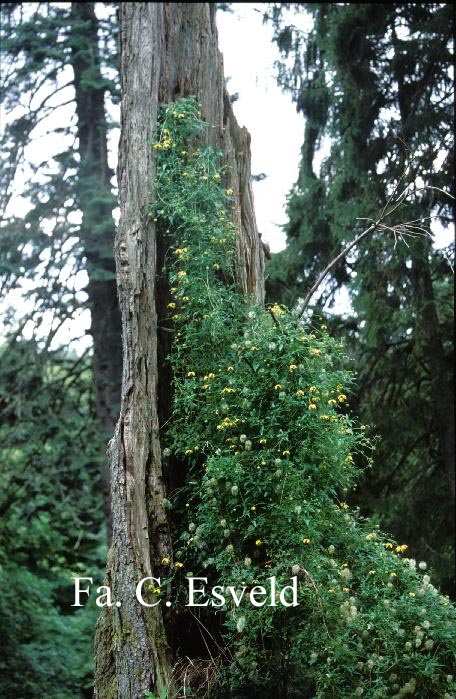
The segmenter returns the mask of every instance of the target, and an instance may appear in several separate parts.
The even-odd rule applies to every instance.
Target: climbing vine
[[[202,621],[217,613],[223,646],[212,650],[221,660],[220,686],[258,690],[275,687],[321,698],[376,697],[453,697],[456,686],[451,672],[456,642],[454,607],[433,586],[425,564],[406,557],[407,545],[399,545],[347,504],[361,467],[372,460],[372,448],[361,425],[348,414],[349,399],[354,376],[348,370],[343,345],[328,335],[325,325],[308,327],[282,305],[265,309],[236,287],[236,230],[232,216],[235,200],[220,151],[199,145],[208,126],[203,122],[197,102],[189,97],[162,108],[153,148],[156,152],[155,195],[151,213],[161,234],[170,242],[165,266],[172,294],[167,311],[175,333],[170,359],[173,372],[173,415],[164,435],[164,455],[171,464],[184,464],[188,475],[184,487],[171,494],[164,505],[172,510],[175,527],[175,560],[163,559],[164,578],[183,582],[173,586],[175,605],[183,605],[184,576],[208,577],[207,594],[201,594],[197,601],[208,602],[212,585],[250,589],[276,579],[277,593],[297,577],[299,607],[284,606],[277,597],[275,606],[254,607],[245,597],[238,608],[229,596],[224,606],[196,608]]]

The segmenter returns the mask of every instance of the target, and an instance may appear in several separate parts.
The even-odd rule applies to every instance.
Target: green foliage
[[[168,699],[168,690],[164,687],[161,692],[157,695],[149,691],[145,691],[144,694],[146,698],[147,699]]]
[[[106,94],[107,103],[118,100],[117,49],[116,42],[117,30],[113,4],[103,3],[106,19],[89,21],[93,3],[75,4],[3,3],[1,9],[0,38],[2,67],[1,90],[5,117],[0,142],[0,210],[2,214],[0,244],[0,273],[2,277],[2,295],[12,290],[27,289],[33,323],[38,326],[36,313],[44,314],[46,321],[52,313],[61,318],[77,318],[80,309],[88,306],[86,294],[80,293],[84,282],[80,271],[90,269],[95,281],[114,278],[113,245],[114,228],[112,213],[115,203],[109,182],[112,173],[105,162],[95,161],[80,135],[88,121],[103,137],[114,124],[107,122],[105,114],[93,114],[93,94]],[[85,124],[74,117],[79,96],[80,112],[86,112]],[[76,86],[74,75],[75,65],[79,65],[82,77]],[[93,33],[99,41],[99,55],[93,54]],[[101,182],[98,173],[104,167],[105,182]],[[11,317],[12,325],[18,326],[17,318]],[[81,209],[85,218],[81,226]]]
[[[299,606],[292,609],[281,605],[256,608],[244,602],[237,608],[228,602],[220,609],[224,673],[219,683],[235,688],[249,688],[250,694],[275,688],[318,697],[436,697],[449,697],[456,688],[451,672],[456,641],[454,609],[423,574],[427,564],[402,557],[408,546],[395,543],[345,502],[372,448],[361,426],[346,412],[354,376],[346,370],[343,344],[329,335],[324,327],[304,326],[293,314],[277,304],[266,310],[237,290],[234,282],[235,230],[231,219],[232,191],[224,188],[220,152],[198,146],[198,134],[205,130],[196,101],[187,98],[162,109],[154,148],[157,153],[156,202],[150,214],[170,243],[167,270],[173,298],[168,309],[176,331],[170,359],[174,378],[174,413],[164,439],[171,468],[186,465],[188,473],[185,485],[171,496],[175,525],[176,559],[171,576],[205,576],[213,584],[251,589],[274,575],[279,589],[297,576]],[[212,628],[214,609],[200,611],[201,622]],[[183,583],[177,601],[186,602]],[[164,558],[163,565],[169,569],[173,563]]]
[[[375,220],[395,186],[408,189],[407,198],[388,223],[411,221],[428,231],[431,216],[443,228],[451,224],[455,208],[448,194],[453,193],[452,15],[450,4],[295,3],[294,10],[311,14],[314,24],[308,33],[301,32],[283,16],[283,5],[276,5],[270,10],[281,55],[277,80],[290,94],[307,122],[299,177],[288,198],[287,249],[274,257],[267,286],[268,299],[297,306],[322,270],[366,227],[366,216]],[[429,557],[445,591],[454,592],[454,449],[454,405],[452,392],[453,316],[451,257],[455,248],[434,249],[431,238],[421,237],[395,245],[391,237],[380,230],[357,247],[333,269],[314,304],[314,313],[326,316],[332,331],[346,339],[348,353],[356,359],[359,374],[353,406],[372,432],[381,434],[377,470],[361,483],[358,501],[365,511],[376,513],[384,526],[408,540],[416,556]],[[326,314],[341,288],[348,291],[351,307],[345,315]],[[318,169],[316,162],[322,140],[328,153]]]
[[[0,377],[1,441],[0,468],[2,488],[0,499],[0,581],[2,642],[0,646],[0,695],[20,699],[72,699],[91,696],[92,674],[92,640],[97,613],[94,603],[81,610],[72,609],[73,575],[102,576],[101,564],[105,557],[104,526],[97,464],[103,457],[91,391],[91,379],[88,358],[40,352],[34,342],[16,341],[3,346],[0,351]]]
[[[99,337],[111,332],[120,346],[120,336],[110,322],[116,303],[112,247],[114,234],[112,211],[115,204],[106,156],[107,121],[103,106],[118,99],[116,7],[102,2],[105,19],[97,20],[94,3],[3,3],[1,9],[1,91],[5,116],[0,146],[0,208],[1,212],[0,266],[4,343],[0,349],[1,475],[0,577],[1,593],[0,695],[7,697],[74,699],[91,696],[93,640],[97,610],[89,603],[84,610],[71,610],[74,573],[102,579],[106,532],[99,472],[106,460],[105,439],[95,408],[94,379],[98,388],[109,383],[104,376],[120,354],[108,337],[109,352],[98,362],[80,349],[81,312],[93,312],[91,332]],[[116,413],[115,389],[121,373],[119,364],[109,398],[104,402],[105,412]],[[77,342],[68,349],[57,349],[69,335]]]
[[[91,641],[98,611],[93,603],[70,615],[68,608],[63,614],[58,608],[58,598],[64,585],[68,588],[71,584],[70,571],[53,571],[50,579],[19,566],[6,563],[0,568],[0,587],[2,598],[0,621],[2,629],[2,643],[0,649],[0,689],[2,696],[20,699],[72,699],[92,696],[93,650]]]

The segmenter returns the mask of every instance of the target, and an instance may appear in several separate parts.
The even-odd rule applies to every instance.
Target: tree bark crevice
[[[250,138],[247,131],[237,125],[224,85],[223,62],[217,44],[214,5],[207,3],[135,3],[121,3],[120,13],[122,107],[118,175],[121,216],[115,246],[118,290],[122,321],[123,369],[120,417],[109,449],[112,481],[113,544],[108,569],[114,599],[122,604],[102,612],[97,628],[95,659],[95,698],[100,699],[143,699],[145,690],[159,691],[170,683],[175,645],[173,621],[165,607],[143,608],[135,598],[135,585],[144,576],[158,577],[165,569],[161,562],[165,556],[172,560],[172,541],[163,502],[166,492],[160,445],[160,429],[171,416],[171,376],[166,357],[169,352],[171,335],[159,329],[159,319],[166,317],[169,294],[167,282],[161,270],[166,254],[166,243],[157,234],[148,208],[153,201],[154,160],[151,143],[160,105],[192,94],[199,100],[208,128],[204,140],[223,152],[228,169],[226,186],[233,188],[236,205],[232,214],[237,225],[237,261],[238,284],[245,293],[263,302],[264,255],[255,220],[250,177]]]

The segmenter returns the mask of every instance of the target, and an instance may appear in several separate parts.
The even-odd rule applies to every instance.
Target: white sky
[[[239,99],[232,105],[239,123],[247,127],[251,135],[252,174],[266,173],[267,177],[259,182],[253,182],[256,214],[259,231],[274,253],[285,247],[285,236],[280,226],[286,222],[286,197],[297,178],[302,143],[304,135],[304,118],[298,114],[289,94],[284,94],[276,84],[274,63],[279,57],[278,49],[272,39],[272,27],[268,24],[264,24],[262,15],[267,5],[260,3],[232,3],[233,12],[217,12],[217,21],[220,48],[224,56],[225,76],[229,78],[228,87],[230,94],[239,93]],[[58,333],[53,343],[54,347],[76,335],[80,337],[90,325],[90,314],[86,309],[74,323],[68,323]],[[38,137],[29,147],[29,156],[36,162],[45,161],[49,154],[49,144],[46,137]],[[109,134],[110,146],[110,164],[115,170],[119,130],[114,128]],[[440,228],[435,230],[437,247],[444,247],[452,240],[453,232]],[[310,18],[306,15],[293,15],[292,22],[306,30],[310,29]],[[345,312],[348,307],[348,296],[345,292],[338,300],[332,312]],[[10,301],[19,309],[25,302],[19,291]],[[25,211],[27,203],[17,197],[14,204]],[[323,143],[322,153],[316,154],[318,162],[328,149],[328,144]],[[78,283],[79,289],[87,282],[82,271]],[[78,342],[78,347],[90,345],[90,337]],[[71,119],[72,107],[67,107],[67,119]],[[31,335],[34,329],[29,327],[26,334]],[[43,323],[42,328],[44,333],[47,323]]]
[[[263,24],[262,15],[266,5],[246,3],[234,3],[234,12],[217,12],[220,47],[224,56],[225,75],[230,78],[228,85],[230,93],[239,92],[240,98],[233,106],[239,124],[247,126],[252,136],[252,174],[266,173],[267,177],[262,181],[253,183],[258,227],[264,240],[269,243],[273,252],[283,249],[286,237],[279,227],[286,221],[285,206],[286,196],[297,177],[300,153],[304,131],[303,117],[298,115],[290,97],[282,93],[276,83],[273,65],[278,58],[277,48],[272,42],[272,28]],[[27,147],[25,159],[35,163],[45,162],[49,155],[49,141],[45,134],[48,128],[52,128],[54,119],[67,123],[74,118],[72,104],[60,110],[34,132],[34,139]],[[90,335],[83,337],[90,327],[90,314],[87,309],[78,313],[74,320],[64,322],[50,347],[54,348],[77,337],[76,346],[79,351],[91,345]],[[22,287],[11,293],[6,303],[15,307],[19,315],[25,314],[34,305],[22,295],[33,288],[33,283],[23,279]],[[16,193],[11,202],[10,211],[26,213],[31,205],[19,195],[25,182],[32,174],[26,164],[16,180]],[[114,171],[116,167],[119,129],[109,131],[109,162]],[[39,334],[44,336],[57,321],[49,312],[40,327]],[[57,151],[65,146],[62,135],[53,137],[51,150]],[[29,322],[24,330],[24,336],[30,337],[37,333],[33,323]],[[86,273],[81,270],[76,281],[80,289],[87,283]],[[43,222],[43,231],[52,235],[53,222]],[[62,83],[72,79],[68,73],[60,78]],[[118,109],[110,110],[113,118],[118,120]],[[56,100],[72,96],[61,93]],[[98,7],[98,14],[103,14],[103,8]]]
[[[239,100],[232,105],[239,124],[248,128],[252,137],[252,174],[266,173],[267,178],[259,182],[253,182],[257,223],[264,240],[269,243],[273,253],[285,247],[285,235],[279,226],[286,222],[285,204],[287,195],[297,178],[300,154],[304,133],[304,121],[302,115],[298,115],[289,95],[285,95],[276,84],[274,63],[279,57],[279,52],[272,40],[273,31],[269,24],[263,24],[262,14],[267,6],[259,3],[233,3],[234,13],[217,11],[217,23],[219,34],[219,45],[224,57],[225,76],[230,78],[227,86],[230,94],[239,93]]]
[[[230,77],[228,88],[230,94],[239,93],[239,100],[232,105],[239,124],[247,127],[251,135],[252,174],[266,173],[267,178],[259,182],[253,182],[256,216],[259,230],[273,252],[278,252],[285,247],[285,235],[280,226],[286,222],[286,196],[297,179],[301,148],[304,136],[304,120],[302,115],[298,114],[289,94],[283,93],[276,83],[274,63],[279,57],[277,46],[272,41],[273,32],[270,23],[263,24],[262,15],[268,7],[263,3],[232,3],[233,13],[217,11],[217,23],[219,34],[219,45],[224,57],[225,76]],[[434,247],[439,248],[447,247],[454,238],[454,230],[451,226],[446,229],[439,223],[433,221]],[[311,27],[311,20],[308,15],[289,13],[292,23],[307,32]],[[316,155],[314,166],[317,172],[322,158],[329,154],[329,141],[324,139],[321,150]],[[345,295],[341,307],[339,302],[333,311],[338,312],[346,310],[349,295]]]

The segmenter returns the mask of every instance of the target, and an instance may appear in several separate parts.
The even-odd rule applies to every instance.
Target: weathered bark
[[[250,175],[250,136],[247,129],[238,127],[224,83],[223,59],[218,49],[214,3],[160,3],[164,11],[162,27],[163,33],[163,51],[159,90],[159,104],[168,103],[181,96],[196,95],[201,103],[203,116],[212,127],[207,135],[208,142],[224,152],[227,164],[231,171],[231,180],[227,184],[234,189],[237,203],[236,217],[240,234],[238,238],[238,279],[245,293],[254,295],[262,300],[264,296],[264,256],[255,221]]]
[[[160,606],[149,608],[140,606],[134,596],[136,581],[147,576],[159,577],[162,571],[160,563],[163,556],[172,557],[171,540],[163,504],[165,489],[161,460],[159,427],[170,412],[170,377],[164,361],[168,348],[168,335],[160,333],[157,322],[167,301],[167,286],[159,271],[164,249],[146,209],[153,200],[154,163],[151,142],[159,105],[183,96],[196,95],[201,102],[204,118],[215,127],[208,130],[207,140],[222,149],[231,168],[229,185],[235,190],[237,203],[235,214],[239,226],[238,245],[238,282],[246,293],[263,300],[263,252],[255,221],[250,180],[249,135],[235,121],[224,86],[223,65],[217,46],[214,5],[206,3],[123,3],[120,8],[121,36],[122,126],[118,170],[121,216],[115,248],[119,298],[122,317],[123,371],[121,413],[110,448],[112,484],[113,542],[107,574],[115,598],[122,606],[109,608],[101,615],[97,629],[95,656],[95,696],[99,699],[142,699],[146,690],[158,691],[169,682],[173,660],[171,632],[173,621]]]
[[[105,90],[100,68],[97,22],[93,3],[73,2],[72,7],[72,22],[78,25],[71,42],[71,63],[74,74],[74,79],[80,163],[80,181],[78,193],[82,213],[81,238],[88,276],[87,294],[91,313],[91,332],[93,339],[93,373],[96,407],[101,429],[106,441],[112,436],[119,412],[122,359],[120,336],[121,327],[115,276],[115,267],[112,251],[115,229],[112,213],[115,203],[111,190],[112,170],[108,167],[107,128],[104,99]],[[104,460],[100,469],[105,517],[109,542],[111,538],[110,473],[108,461]]]

